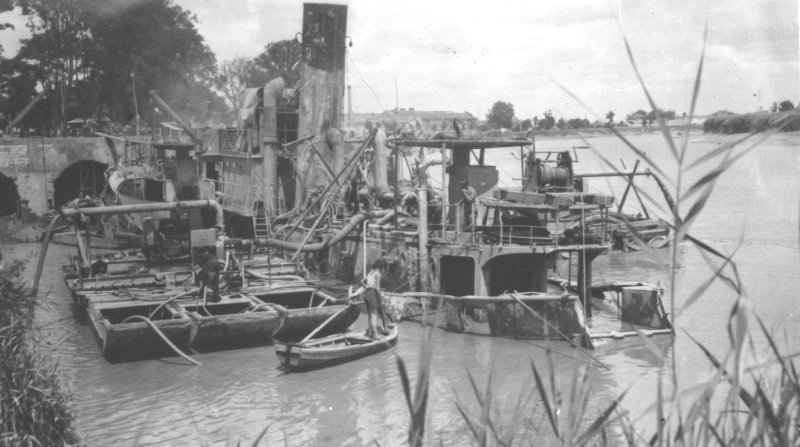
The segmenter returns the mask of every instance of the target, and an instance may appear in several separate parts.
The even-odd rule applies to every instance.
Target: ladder
[[[271,236],[270,226],[269,223],[263,202],[257,201],[254,205],[253,215],[252,213],[254,236],[256,239],[261,238],[266,238]]]

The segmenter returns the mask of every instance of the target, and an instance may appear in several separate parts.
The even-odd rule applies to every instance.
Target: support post
[[[427,189],[421,184],[417,191],[418,205],[418,266],[419,290],[429,291],[428,270],[428,242]]]
[[[448,186],[446,180],[446,163],[444,162],[446,154],[446,143],[443,143],[440,151],[442,162],[441,176],[442,196],[442,215],[441,219],[442,227],[442,237],[446,240],[448,213],[449,201]]]

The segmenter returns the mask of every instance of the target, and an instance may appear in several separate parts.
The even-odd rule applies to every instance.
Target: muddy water
[[[394,355],[388,352],[312,373],[282,374],[271,348],[235,350],[196,355],[202,366],[192,367],[177,358],[110,364],[101,356],[89,324],[74,307],[60,276],[60,263],[71,249],[53,245],[48,255],[43,284],[50,291],[37,317],[42,330],[56,346],[52,353],[60,358],[64,379],[74,393],[78,428],[88,445],[235,445],[238,441],[248,444],[265,430],[270,445],[363,445],[378,441],[382,446],[402,443],[409,420]],[[798,199],[800,195],[800,135],[781,135],[746,156],[718,181],[717,189],[691,234],[727,253],[738,249],[736,257],[751,305],[769,325],[785,330],[790,345],[800,342],[800,317],[795,292],[800,287],[798,238]],[[530,362],[548,372],[551,362],[557,381],[568,388],[575,372],[586,363],[595,365],[589,413],[598,413],[615,396],[631,387],[623,407],[634,415],[645,413],[642,425],[656,417],[644,412],[655,394],[658,378],[667,376],[662,358],[636,342],[615,343],[592,353],[596,360],[560,343],[520,341],[455,334],[436,329],[428,416],[427,439],[447,445],[469,444],[469,438],[455,404],[457,398],[468,404],[474,402],[468,376],[471,372],[482,385],[494,369],[498,410],[509,416],[521,390],[530,389]],[[655,347],[666,359],[677,358],[682,383],[686,386],[701,382],[711,374],[706,360],[683,331],[689,332],[721,356],[728,347],[725,326],[734,295],[724,287],[715,284],[703,298],[678,316],[675,348],[661,341]],[[595,261],[596,278],[668,281],[669,250],[650,253],[612,253]],[[703,282],[709,273],[704,260],[690,244],[679,244],[680,269],[674,304],[679,309],[694,287]],[[394,351],[405,360],[414,377],[422,331],[415,323],[402,323],[400,340]],[[631,167],[634,158],[612,137],[596,137],[588,141],[615,164],[623,156]],[[670,159],[660,135],[637,135],[630,139],[663,165]],[[698,157],[730,137],[692,135],[689,159]],[[506,183],[519,176],[519,161],[506,152],[493,155]],[[539,150],[561,150],[585,142],[567,138],[537,141]],[[7,258],[27,258],[39,250],[35,244],[22,244],[4,248]],[[589,190],[623,192],[624,182],[592,179]],[[587,150],[579,153],[579,172],[602,168],[602,163]],[[637,181],[649,195],[660,194],[651,180]],[[355,326],[364,327],[363,318]],[[554,350],[548,359],[546,349]]]

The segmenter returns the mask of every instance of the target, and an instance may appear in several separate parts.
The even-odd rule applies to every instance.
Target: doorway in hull
[[[102,163],[91,160],[83,160],[71,164],[61,172],[54,182],[53,204],[57,208],[76,198],[85,196],[96,197],[101,194],[106,185],[106,179],[105,172],[108,168],[107,164]]]
[[[457,296],[475,295],[475,262],[472,257],[464,256],[442,256],[440,259],[440,286],[442,294]]]
[[[517,254],[508,254],[490,259],[483,267],[483,274],[486,282],[488,294],[493,297],[508,291],[529,292],[547,292],[547,281],[548,267],[551,263],[546,255],[530,253],[519,253]]]
[[[4,217],[14,215],[18,210],[20,198],[15,180],[1,173],[0,174],[0,217]]]

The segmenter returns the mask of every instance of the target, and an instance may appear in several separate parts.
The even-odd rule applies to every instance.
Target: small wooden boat
[[[288,370],[307,370],[325,367],[349,361],[386,350],[396,344],[399,332],[398,325],[395,324],[390,330],[389,334],[379,339],[372,339],[366,336],[364,330],[332,335],[323,338],[313,339],[295,344],[279,342],[275,342],[275,351],[282,365]]]

